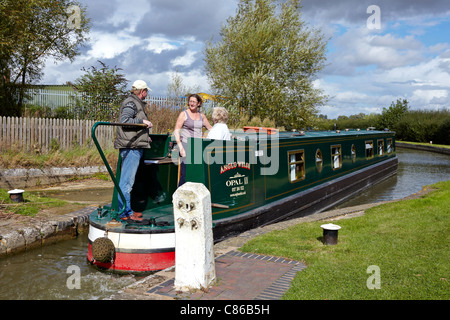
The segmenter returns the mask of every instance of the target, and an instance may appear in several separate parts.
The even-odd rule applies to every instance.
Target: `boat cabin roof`
[[[255,137],[255,139],[262,139],[266,138],[270,139],[270,136],[279,133],[278,139],[290,139],[294,138],[298,139],[319,138],[333,137],[340,136],[358,136],[380,134],[385,134],[390,131],[369,130],[363,129],[365,130],[352,129],[346,130],[324,131],[274,131],[271,127],[272,131],[267,131],[261,128],[263,130],[248,130],[246,131],[241,129],[237,130],[230,130],[235,137],[246,137],[250,138]]]

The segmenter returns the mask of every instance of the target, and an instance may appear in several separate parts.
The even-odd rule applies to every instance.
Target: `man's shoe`
[[[134,212],[133,215],[130,216],[130,219],[134,221],[143,221],[143,218],[141,217],[136,216]]]

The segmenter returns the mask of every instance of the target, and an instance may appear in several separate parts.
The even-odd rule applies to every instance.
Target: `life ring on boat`
[[[114,261],[115,255],[115,248],[113,242],[109,239],[105,237],[102,237],[95,239],[91,246],[91,250],[93,258],[97,261],[105,263],[108,263]]]
[[[267,134],[271,134],[270,135],[278,133],[276,128],[264,127],[259,127],[247,126],[246,126],[243,127],[245,133],[246,132],[249,130],[251,130],[255,132],[267,132]]]

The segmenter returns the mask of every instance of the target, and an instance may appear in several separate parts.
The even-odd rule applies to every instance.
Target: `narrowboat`
[[[209,189],[211,196],[214,240],[218,241],[256,227],[325,210],[396,174],[398,162],[395,152],[395,133],[390,131],[359,130],[349,130],[321,132],[283,132],[270,128],[244,127],[244,130],[232,131],[233,139],[228,141],[191,138],[188,142],[186,165],[186,181],[202,183]],[[167,268],[175,264],[175,232],[172,197],[178,185],[179,161],[170,134],[151,134],[151,149],[146,150],[140,164],[131,196],[131,204],[134,211],[143,213],[144,220],[140,222],[119,220],[118,196],[122,196],[119,188],[121,160],[119,155],[116,174],[112,172],[95,137],[95,128],[99,125],[112,125],[107,122],[97,122],[92,129],[92,136],[115,185],[111,204],[94,210],[90,216],[89,240],[87,257],[90,263],[104,270],[126,273],[143,273]]]

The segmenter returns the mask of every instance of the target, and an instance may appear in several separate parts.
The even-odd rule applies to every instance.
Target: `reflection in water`
[[[0,299],[105,299],[125,286],[135,282],[138,278],[131,276],[120,276],[101,272],[89,266],[86,261],[87,245],[87,235],[81,235],[77,239],[65,241],[61,243],[33,250],[20,254],[0,259]],[[398,149],[399,165],[398,174],[364,192],[360,195],[344,203],[341,207],[402,198],[421,190],[423,186],[450,179],[450,156],[420,151]],[[75,274],[67,269],[71,266],[78,266],[81,277],[80,289],[69,289],[66,283]]]

